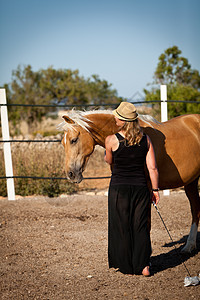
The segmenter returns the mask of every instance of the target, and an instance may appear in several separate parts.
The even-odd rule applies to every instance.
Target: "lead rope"
[[[190,273],[187,267],[186,268],[186,264],[182,261],[182,258],[179,253],[169,232],[160,213],[154,201],[153,200],[153,204],[157,211],[160,218],[161,219],[164,226],[172,242],[177,254],[178,254],[179,257],[187,272],[189,276],[186,276],[184,280],[184,286],[186,287],[191,285],[195,286],[199,284],[200,282],[200,273],[198,278],[198,276],[191,277]]]
[[[176,251],[176,252],[181,260],[189,276],[190,277],[191,277],[190,273],[184,262],[182,260],[182,256],[181,258],[180,254],[177,249],[171,236],[167,228],[161,215],[154,201],[153,200],[153,204],[156,209],[159,216],[162,221],[163,224],[171,240]]]

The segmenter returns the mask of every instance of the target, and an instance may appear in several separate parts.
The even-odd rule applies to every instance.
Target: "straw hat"
[[[118,119],[126,121],[133,121],[137,119],[138,118],[138,114],[137,114],[135,106],[131,103],[127,102],[121,102],[119,106],[113,112],[113,113]]]

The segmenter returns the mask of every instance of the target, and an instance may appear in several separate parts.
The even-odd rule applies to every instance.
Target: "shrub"
[[[52,145],[53,143],[34,144],[34,143],[26,144],[21,143],[17,145],[12,145],[13,172],[15,176],[25,176],[48,177],[65,177],[64,168],[64,153],[61,145]],[[15,193],[23,196],[34,195],[32,194],[42,195],[46,195],[50,197],[54,197],[59,195],[63,193],[70,194],[74,193],[78,190],[78,186],[69,182],[65,180],[55,179],[50,179],[46,180],[42,179],[16,178],[15,181]],[[0,190],[0,196],[7,196],[6,179],[1,179]],[[4,160],[0,160],[0,176],[5,176]],[[3,152],[1,149],[1,155],[3,158]]]

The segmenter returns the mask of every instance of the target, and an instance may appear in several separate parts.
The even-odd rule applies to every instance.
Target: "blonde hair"
[[[136,145],[136,144],[140,145],[139,144],[141,140],[143,135],[143,131],[140,126],[139,123],[138,119],[135,120],[130,122],[125,122],[122,129],[125,134],[125,138],[128,142],[128,146]]]

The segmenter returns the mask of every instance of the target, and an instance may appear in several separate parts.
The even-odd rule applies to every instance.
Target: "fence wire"
[[[68,108],[87,107],[114,107],[120,104],[118,103],[111,103],[93,104],[56,104],[58,105],[52,104],[48,104],[44,105],[40,104],[20,104],[9,103],[5,104],[0,104],[0,106],[5,106],[12,107],[10,106],[23,107],[42,107],[61,108]],[[165,102],[174,103],[183,103],[200,104],[200,101],[188,100],[151,100],[149,101],[132,101],[129,103],[136,104],[148,104]]]
[[[0,179],[38,179],[42,180],[40,179],[49,180],[69,180],[68,178],[64,177],[48,177],[32,176],[0,176]],[[108,179],[112,177],[110,176],[106,176],[102,177],[83,177],[83,180],[87,180],[100,179]]]
[[[49,143],[51,142],[55,142],[53,143],[57,142],[61,142],[61,141],[60,139],[52,140],[54,139],[50,140],[28,140],[30,139],[26,140],[14,140],[10,139],[12,140],[0,140],[0,143],[4,143],[13,142],[11,143],[20,142],[29,143],[31,142],[36,143],[45,142],[43,143],[47,142]]]

